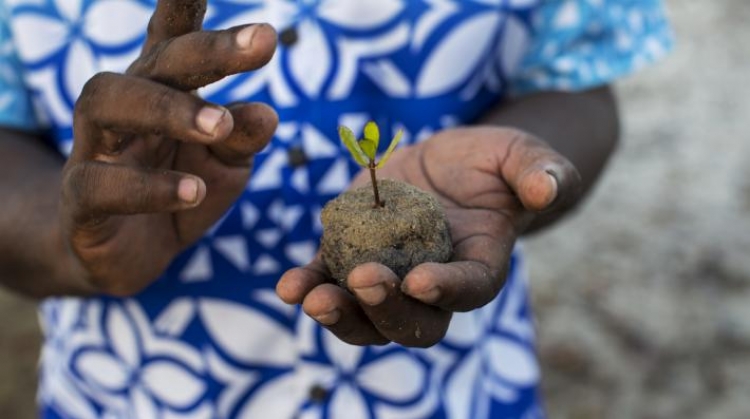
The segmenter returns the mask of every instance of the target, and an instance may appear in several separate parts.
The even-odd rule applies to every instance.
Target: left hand
[[[347,278],[350,293],[335,284],[319,256],[307,266],[291,270],[284,274],[277,286],[277,294],[288,304],[302,304],[304,311],[343,341],[357,345],[384,344],[392,341],[406,346],[427,347],[436,344],[446,333],[453,312],[473,310],[486,304],[496,297],[504,284],[514,243],[538,214],[561,210],[577,200],[581,177],[571,163],[543,142],[522,131],[493,127],[474,127],[446,130],[419,144],[399,149],[379,173],[379,178],[399,179],[432,193],[445,207],[455,251],[449,264],[427,263],[417,266],[401,280],[389,268],[377,263],[363,264],[354,269]],[[353,184],[364,184],[368,179],[361,173]]]

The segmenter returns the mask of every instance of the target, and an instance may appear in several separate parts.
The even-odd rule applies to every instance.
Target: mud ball
[[[356,266],[369,262],[377,262],[389,267],[402,280],[408,272],[421,263],[430,262],[447,262],[451,259],[452,245],[448,223],[444,210],[435,197],[411,185],[398,181],[385,179],[378,182],[380,196],[385,206],[374,208],[374,192],[371,184],[343,193],[326,205],[322,211],[321,218],[324,230],[321,245],[322,258],[332,275],[342,287],[346,287],[346,277]]]

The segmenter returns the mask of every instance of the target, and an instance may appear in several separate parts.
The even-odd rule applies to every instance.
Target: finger
[[[517,131],[512,133],[513,141],[503,162],[501,169],[504,178],[516,194],[526,209],[535,212],[560,210],[574,202],[580,192],[580,176],[574,166],[565,158],[543,142],[523,132]]]
[[[248,104],[236,104],[228,107],[234,122],[234,128],[231,134],[223,141],[213,144],[209,148],[216,157],[225,164],[231,166],[249,166],[255,154],[262,150],[272,138],[278,124],[278,116],[272,108],[262,103],[252,103]]]
[[[226,76],[258,69],[267,63],[273,56],[276,46],[277,34],[269,24],[254,24],[220,31],[204,31],[190,33],[155,46],[131,66],[128,73],[157,81],[182,90],[194,90],[219,80]]]
[[[302,304],[303,311],[342,340],[348,343],[357,345],[384,344],[389,342],[375,328],[351,295],[341,288],[330,283],[330,274],[327,268],[320,258],[316,257],[314,261],[304,267],[293,269],[285,273],[277,284],[276,292],[283,301],[289,304]]]
[[[301,304],[307,295],[317,286],[330,282],[330,274],[324,262],[317,255],[316,258],[308,265],[287,271],[281,278],[277,284],[276,289],[277,294],[286,304]]]
[[[182,141],[210,144],[226,137],[233,130],[233,119],[231,113],[223,107],[210,104],[188,93],[179,91],[149,80],[111,73],[99,73],[87,82],[76,105],[74,125],[78,139],[96,137],[99,130],[110,130],[131,134],[158,134]],[[98,147],[87,151],[97,151]],[[95,146],[89,142],[85,145]]]
[[[197,177],[177,172],[134,167],[91,161],[76,164],[66,169],[63,181],[62,196],[63,202],[71,209],[74,221],[83,224],[113,215],[122,215],[178,211],[195,207],[205,198],[206,188],[203,180]]]
[[[491,301],[498,293],[502,286],[505,277],[499,272],[494,272],[485,265],[478,262],[468,262],[464,261],[445,264],[427,263],[418,266],[406,276],[401,289],[406,294],[424,303],[436,306],[445,310],[463,312],[472,310],[481,307]]]
[[[144,51],[148,51],[156,44],[169,39],[188,33],[200,30],[206,12],[207,0],[159,0],[157,4],[156,9],[149,22],[147,38],[144,47]]]
[[[495,298],[504,285],[513,244],[512,238],[498,239],[483,235],[467,238],[454,248],[454,262],[445,264],[435,263],[426,263],[417,266],[405,276],[401,289],[406,294],[424,303],[436,306],[449,311],[469,311],[483,306]]]
[[[380,334],[351,295],[339,286],[332,284],[322,284],[312,289],[305,297],[302,305],[303,311],[343,341],[355,345],[382,345],[390,341]]]
[[[383,265],[375,263],[369,263],[356,267],[346,279],[349,287],[357,298],[364,312],[378,331],[387,339],[405,346],[414,347],[429,347],[439,342],[445,334],[450,323],[451,313],[435,306],[425,304],[406,295],[400,290],[401,282],[397,276],[389,269]]]

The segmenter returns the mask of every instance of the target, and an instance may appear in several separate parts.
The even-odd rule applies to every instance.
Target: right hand
[[[72,251],[76,266],[71,274],[84,280],[84,292],[126,296],[139,292],[160,276],[177,254],[202,236],[225,212],[243,191],[250,175],[253,156],[270,141],[278,121],[276,113],[268,106],[256,103],[231,105],[227,108],[205,102],[191,92],[228,75],[259,69],[272,58],[276,44],[276,33],[266,24],[248,25],[220,31],[201,31],[207,0],[160,0],[149,25],[149,33],[142,53],[125,74],[100,73],[88,81],[75,107],[73,151],[63,170],[61,209],[62,239]]]

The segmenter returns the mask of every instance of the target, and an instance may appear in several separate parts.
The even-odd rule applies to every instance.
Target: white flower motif
[[[346,344],[305,316],[301,317],[298,324],[301,342],[300,350],[308,355],[314,352],[320,355],[302,360],[289,373],[284,374],[262,386],[239,411],[238,418],[273,417],[291,417],[298,412],[305,418],[321,417],[323,410],[328,410],[328,417],[335,419],[371,419],[370,412],[374,412],[374,417],[383,418],[428,417],[438,405],[425,364],[409,352],[392,346],[381,348],[377,357],[365,359],[365,348]],[[308,404],[311,388],[321,388],[326,394],[327,409],[320,409],[320,404]],[[313,342],[321,342],[320,348]]]
[[[251,75],[243,76],[244,80],[232,89],[230,100],[241,100],[268,86],[275,103],[283,108],[298,105],[300,96],[318,99],[330,83],[331,98],[347,97],[357,73],[357,64],[361,59],[395,50],[408,42],[408,31],[404,24],[381,32],[405,7],[403,0],[332,0],[304,1],[281,0],[277,1],[252,2],[247,11],[221,23],[221,27],[230,27],[260,21],[267,21],[280,32],[293,27],[297,33],[297,41],[292,47],[280,49],[267,66]],[[228,78],[205,89],[202,94],[210,95],[232,82],[235,78]],[[324,30],[325,26],[334,26],[338,35],[334,38]],[[368,34],[366,45],[356,40],[358,32]],[[339,32],[354,33],[354,40],[344,36]],[[372,37],[371,31],[377,32],[378,36]]]
[[[297,350],[291,330],[256,308],[250,306],[217,299],[203,298],[197,301],[197,309],[200,318],[216,349],[207,347],[205,357],[208,361],[208,368],[213,379],[221,383],[224,388],[217,398],[216,409],[219,417],[228,417],[231,412],[235,412],[238,404],[245,402],[243,397],[260,379],[259,369],[267,368],[285,370],[291,370],[297,359]],[[264,390],[257,391],[252,397],[259,403],[275,403],[282,409],[295,407],[293,401],[298,399],[291,395],[299,382],[295,380],[286,380],[277,379]],[[237,417],[291,417],[291,414],[270,414],[276,410],[266,410],[262,408],[249,416],[241,414]],[[280,308],[276,301],[271,301],[271,296],[266,293],[256,292],[256,299],[273,308]],[[289,309],[285,307],[280,309],[282,313]],[[263,395],[264,391],[271,394],[267,397]],[[279,388],[278,394],[274,389]]]
[[[40,307],[39,318],[45,338],[40,357],[39,400],[48,405],[52,406],[69,416],[84,419],[96,419],[96,413],[92,403],[76,390],[75,381],[68,369],[71,353],[76,349],[76,343],[86,331],[78,328],[78,323],[84,321],[86,317],[91,318],[90,314],[95,314],[99,311],[92,304],[87,305],[81,299],[73,298],[56,298],[45,300]]]
[[[466,100],[471,99],[482,86],[487,86],[492,92],[499,92],[501,88],[501,75],[511,76],[516,72],[522,59],[530,44],[530,32],[510,10],[502,9],[500,0],[474,0],[487,6],[486,10],[464,20],[447,34],[438,46],[432,51],[422,67],[416,82],[416,94],[420,97],[431,97],[447,93],[462,86],[461,96]],[[416,35],[412,48],[419,48],[426,41],[429,29],[456,12],[457,6],[447,0],[432,0],[436,4],[432,13],[425,13],[422,19],[417,25]],[[530,5],[522,3],[509,5],[517,9],[526,8]]]
[[[148,419],[166,417],[177,417],[181,415],[210,410],[210,406],[201,402],[206,391],[206,385],[202,377],[205,366],[199,354],[192,348],[178,340],[155,335],[147,318],[138,304],[129,300],[123,305],[114,302],[107,305],[102,326],[103,332],[98,342],[84,343],[71,359],[72,372],[81,383],[84,391],[107,407],[111,415]]]
[[[293,337],[289,330],[261,312],[248,306],[223,300],[207,299],[201,299],[199,303],[199,311],[202,321],[214,343],[233,359],[246,364],[283,367],[293,365],[296,359],[296,352]]]
[[[152,10],[142,3],[123,0],[103,0],[92,2],[80,0],[53,0],[51,6],[26,0],[14,5],[17,11],[12,23],[15,41],[22,61],[34,69],[27,81],[41,91],[48,106],[53,107],[50,111],[53,121],[62,126],[69,126],[72,115],[72,106],[87,80],[97,72],[106,70],[113,71],[123,71],[136,56]],[[63,66],[56,67],[58,55],[63,55]]]

